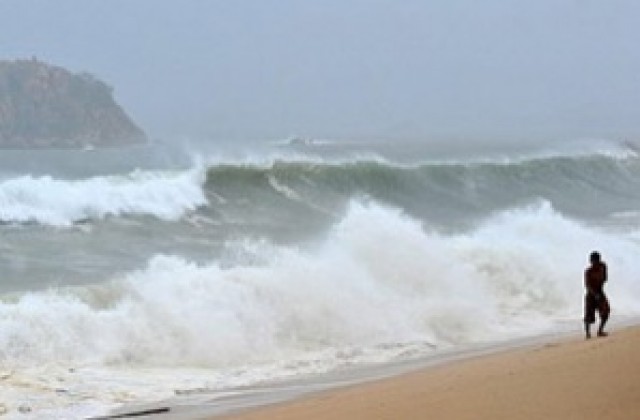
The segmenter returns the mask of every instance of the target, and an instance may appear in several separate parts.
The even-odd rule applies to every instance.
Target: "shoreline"
[[[431,417],[446,420],[487,418],[496,419],[528,419],[553,418],[590,420],[613,419],[627,420],[635,418],[640,410],[640,360],[640,325],[628,326],[617,326],[608,337],[588,340],[574,335],[516,348],[510,348],[442,363],[393,376],[313,393],[289,400],[257,407],[241,409],[226,414],[184,418],[198,418],[214,420],[234,420],[343,419],[406,419]]]
[[[515,355],[584,343],[584,337],[575,330],[562,329],[533,336],[512,340],[465,346],[461,348],[447,350],[432,356],[388,363],[360,366],[330,373],[268,383],[259,385],[215,391],[211,390],[196,390],[192,393],[180,394],[165,400],[136,404],[128,404],[98,418],[110,418],[143,411],[163,409],[162,414],[152,417],[167,420],[215,419],[272,419],[270,411],[296,405],[335,394],[348,393],[355,389],[374,387],[378,384],[403,380],[422,373],[438,372],[444,370],[457,371],[460,366],[494,360],[507,359]],[[640,333],[640,321],[636,316],[625,320],[620,320],[612,325],[613,340],[618,340],[620,334],[636,330]],[[301,417],[314,419],[313,414],[306,413]],[[394,415],[387,418],[398,418]],[[281,418],[279,413],[275,418]],[[610,338],[596,340],[609,340]]]

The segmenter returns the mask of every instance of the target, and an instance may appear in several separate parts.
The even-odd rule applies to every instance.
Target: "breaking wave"
[[[519,331],[540,331],[559,321],[580,318],[582,289],[581,272],[586,256],[595,244],[611,262],[611,294],[618,314],[637,314],[640,310],[640,284],[635,279],[640,267],[637,257],[640,246],[633,238],[610,235],[564,218],[545,203],[503,212],[471,232],[449,236],[427,231],[420,223],[397,210],[372,203],[353,202],[345,216],[324,240],[309,249],[258,242],[234,244],[249,262],[228,266],[213,262],[199,265],[177,256],[155,256],[146,268],[105,284],[30,293],[0,304],[0,359],[4,366],[39,363],[104,364],[223,367],[293,358],[308,352],[350,347],[362,348],[390,343],[426,343],[430,346],[444,346],[517,336]]]
[[[202,190],[203,178],[202,171],[198,169],[182,172],[163,172],[135,171],[126,175],[103,176],[79,180],[65,180],[44,176],[39,177],[25,176],[0,181],[0,220],[5,223],[33,223],[64,227],[82,221],[100,219],[110,216],[133,215],[149,215],[165,220],[176,220],[186,213],[206,204],[206,199]]]

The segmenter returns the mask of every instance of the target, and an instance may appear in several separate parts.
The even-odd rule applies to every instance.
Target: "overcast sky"
[[[101,0],[0,0],[0,59],[36,57],[75,71],[90,71],[114,87],[116,98],[146,131],[156,137],[180,136],[211,139],[278,138],[291,136],[345,138],[487,138],[492,136],[513,138],[640,137],[640,2],[636,0],[307,0]]]

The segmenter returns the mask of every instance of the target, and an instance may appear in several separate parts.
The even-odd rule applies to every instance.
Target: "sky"
[[[509,139],[640,138],[640,3],[636,0],[321,0],[0,0],[0,59],[36,58],[75,71],[89,71],[115,88],[116,99],[150,136],[161,138],[185,137],[211,141],[300,137],[344,139],[475,139],[504,138]]]

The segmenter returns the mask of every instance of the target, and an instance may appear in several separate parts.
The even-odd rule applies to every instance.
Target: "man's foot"
[[[591,334],[590,333],[586,333],[586,340],[590,339],[591,338]]]
[[[598,337],[607,337],[608,335],[608,333],[603,331],[599,331],[601,332],[598,332]]]

